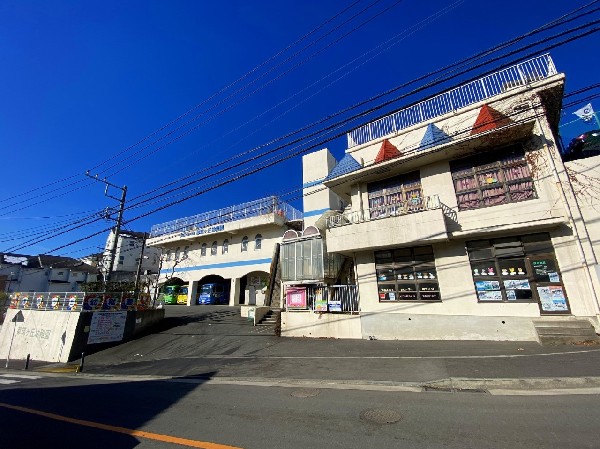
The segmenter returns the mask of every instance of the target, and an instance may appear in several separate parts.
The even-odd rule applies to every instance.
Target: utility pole
[[[115,228],[114,238],[111,244],[110,253],[110,259],[108,268],[108,272],[106,277],[106,281],[110,281],[112,274],[118,240],[120,233],[127,190],[127,186],[120,187],[111,183],[105,178],[101,180],[98,175],[94,176],[90,175],[88,170],[85,175],[106,185],[104,195],[119,202],[120,204]],[[109,187],[113,187],[122,191],[121,198],[119,199],[108,194]]]
[[[144,257],[144,252],[148,235],[145,231],[143,234],[143,236],[141,252],[138,263],[137,268],[135,280],[134,293],[136,297],[136,299],[139,294],[139,287],[141,271],[143,261]]]

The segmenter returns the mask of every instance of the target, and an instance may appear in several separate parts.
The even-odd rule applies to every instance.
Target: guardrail
[[[269,214],[274,214],[282,216],[287,221],[291,221],[302,220],[303,214],[299,211],[287,203],[274,196],[269,197],[192,216],[178,219],[164,223],[151,226],[150,238],[158,237],[164,235],[179,233],[186,235],[196,235],[212,233],[221,231],[224,224],[230,222],[259,216]]]
[[[437,194],[432,196],[415,198],[411,200],[368,209],[364,210],[337,214],[329,217],[327,221],[327,225],[328,229],[353,224],[361,223],[378,219],[401,216],[414,213],[442,208],[442,205]]]
[[[17,292],[9,294],[9,308],[15,309],[45,311],[54,312],[84,312],[107,311],[145,310],[153,307],[149,294],[141,294],[137,297],[132,293],[127,293],[117,292],[113,293],[107,292],[61,292],[57,293],[47,292]]]
[[[392,114],[362,126],[347,133],[348,149],[396,132],[414,125],[427,121],[445,114],[498,95],[511,89],[526,85],[531,83],[558,74],[550,54],[544,54],[498,71],[445,92],[400,110]]]

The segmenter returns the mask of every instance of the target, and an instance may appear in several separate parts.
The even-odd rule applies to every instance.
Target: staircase
[[[281,309],[271,308],[267,313],[257,324],[257,326],[269,326],[274,328],[275,335],[280,335],[280,329],[281,323],[280,321]]]
[[[549,317],[537,319],[533,321],[536,330],[541,343],[547,345],[558,345],[573,344],[585,342],[591,343],[600,344],[600,339],[590,321],[586,319],[580,319],[569,317],[560,318],[556,317]]]

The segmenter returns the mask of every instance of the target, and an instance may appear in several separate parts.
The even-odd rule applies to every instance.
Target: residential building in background
[[[117,282],[121,281],[134,282],[138,271],[138,267],[140,267],[140,278],[145,280],[147,276],[157,275],[160,268],[161,253],[160,249],[149,247],[145,244],[146,234],[142,232],[125,231],[121,230],[117,241],[114,259],[110,276],[111,280]],[[110,253],[114,240],[115,232],[113,228],[109,234],[106,243],[105,248],[98,263],[104,276],[108,274],[111,257]],[[93,259],[94,255],[88,257]]]
[[[42,255],[35,256],[7,253],[0,253],[0,291],[9,292],[68,292],[81,291],[81,284],[88,282],[94,282],[98,280],[98,269],[79,260],[65,257]]]

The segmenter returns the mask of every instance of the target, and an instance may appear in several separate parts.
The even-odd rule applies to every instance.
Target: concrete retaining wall
[[[26,360],[28,353],[32,360],[40,361],[65,363],[79,358],[82,353],[90,354],[135,338],[148,331],[164,318],[165,309],[139,311],[117,312],[99,312],[83,313],[9,309],[4,323],[0,332],[0,359],[9,359]],[[107,341],[89,344],[89,337],[93,319],[95,327],[99,329],[98,322],[102,319],[110,321],[118,315],[124,327],[120,338],[116,341]],[[11,322],[18,312],[22,313],[22,321]],[[101,329],[95,333],[96,340],[102,340]]]
[[[361,339],[361,321],[359,315],[355,315],[324,313],[323,314],[308,312],[287,311],[282,313],[281,318],[282,322],[281,327],[283,337],[302,337],[325,338],[346,338]]]

